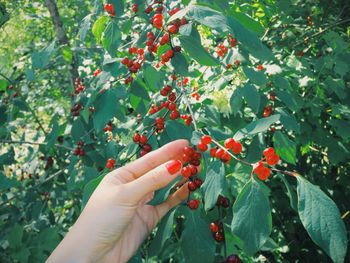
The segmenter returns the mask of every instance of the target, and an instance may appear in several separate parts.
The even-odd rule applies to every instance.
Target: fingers
[[[125,181],[129,182],[136,179],[140,177],[151,170],[164,163],[170,160],[179,159],[183,152],[183,148],[188,145],[188,140],[177,140],[167,144],[160,148],[152,152],[121,168],[115,171],[117,173],[124,177]]]
[[[148,172],[135,180],[124,185],[132,194],[134,202],[138,202],[148,194],[152,192],[160,189],[166,186],[177,177],[180,173],[182,166],[181,161],[177,160],[174,160],[167,162]]]
[[[188,183],[186,183],[179,189],[174,193],[168,197],[166,201],[159,205],[155,207],[157,211],[159,218],[159,220],[169,211],[174,207],[178,205],[182,202],[187,198],[189,194]]]

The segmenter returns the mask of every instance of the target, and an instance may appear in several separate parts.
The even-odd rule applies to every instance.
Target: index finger
[[[181,139],[169,143],[158,149],[149,153],[146,155],[116,170],[112,173],[118,174],[118,176],[122,176],[125,181],[129,182],[138,178],[144,174],[164,163],[170,160],[177,159],[182,159],[181,156],[183,152],[183,148],[188,145],[188,140]]]

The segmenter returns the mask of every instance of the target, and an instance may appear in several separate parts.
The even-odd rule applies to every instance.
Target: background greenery
[[[155,96],[173,71],[172,67],[162,67],[158,72],[154,66],[161,54],[150,55],[131,85],[124,85],[123,79],[128,71],[119,65],[131,44],[145,48],[145,32],[152,29],[144,12],[144,1],[137,1],[140,10],[135,18],[131,10],[132,2],[115,0],[109,2],[122,7],[114,20],[103,13],[103,1],[66,0],[56,2],[69,43],[63,45],[57,37],[51,16],[44,1],[0,1],[0,192],[0,262],[43,262],[58,243],[78,216],[98,175],[105,172],[104,168],[107,158],[116,158],[119,165],[129,160],[137,150],[131,139],[137,126],[140,131],[154,118],[146,116],[139,127],[137,114],[145,115]],[[202,95],[201,103],[190,100],[199,128],[210,134],[219,141],[234,135],[242,140],[246,149],[243,157],[250,162],[258,161],[264,148],[273,144],[283,161],[279,169],[295,171],[323,190],[338,206],[346,229],[350,229],[349,211],[350,189],[350,119],[349,64],[350,10],[348,1],[208,1],[196,1],[199,6],[210,7],[201,13],[189,12],[186,16],[193,25],[191,32],[179,32],[183,57],[172,63],[181,77],[190,77],[190,83],[182,94],[191,98],[190,93],[195,90]],[[207,182],[195,196],[214,201],[219,192],[230,198],[232,205],[239,194],[242,201],[248,190],[262,198],[244,205],[253,213],[267,206],[267,211],[272,211],[272,229],[264,237],[262,246],[239,234],[243,231],[234,215],[239,213],[239,201],[224,214],[227,253],[237,253],[247,262],[332,262],[328,255],[336,262],[343,262],[336,245],[345,240],[341,230],[337,234],[323,225],[324,236],[336,235],[335,245],[327,252],[327,245],[315,244],[303,227],[301,205],[297,205],[296,179],[276,173],[265,185],[249,179],[250,169],[234,161],[220,170],[223,179],[217,184]],[[145,243],[132,262],[219,262],[225,253],[223,244],[215,244],[208,231],[209,222],[218,218],[217,209],[202,209],[193,212],[181,206],[168,215]],[[315,198],[313,205],[320,215],[330,220],[338,213],[323,195],[298,178],[298,202],[310,194]],[[165,132],[150,140],[154,149],[178,137],[197,140],[198,134],[180,121],[169,121]],[[222,60],[215,57],[218,43],[227,43],[228,31],[238,39],[238,52],[230,51]],[[72,68],[76,57],[78,71],[86,86],[86,91],[76,96],[69,95],[74,91]],[[245,226],[249,225],[259,233],[262,224],[268,223],[268,216],[259,218],[259,212],[253,220],[242,219]],[[85,142],[86,156],[79,158],[71,153],[80,139]],[[119,30],[114,34],[104,33],[111,45],[100,39],[109,22]],[[85,108],[78,117],[72,117],[70,110],[73,104],[80,102]],[[273,104],[275,118],[261,118],[264,107]],[[207,164],[200,177],[205,179],[219,164]],[[167,8],[181,5],[189,6],[189,0],[166,3]],[[238,68],[227,70],[225,66],[238,59],[242,62]],[[109,120],[113,122],[113,131],[105,133],[102,129]],[[253,122],[259,133],[248,129],[245,134],[242,129]],[[204,48],[200,55],[193,39],[197,39]],[[98,67],[104,70],[96,79],[92,74]],[[156,194],[156,201],[164,199],[166,192]],[[266,71],[256,71],[257,64],[264,64]],[[270,92],[277,94],[274,102],[269,101]],[[89,114],[89,106],[95,106],[95,113]],[[217,23],[222,16],[228,19],[225,23]],[[181,110],[188,111],[184,102]],[[350,262],[349,252],[344,261]],[[328,239],[314,236],[314,240]],[[106,89],[105,93],[99,94],[100,89]]]

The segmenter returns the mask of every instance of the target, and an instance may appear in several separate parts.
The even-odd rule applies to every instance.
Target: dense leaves
[[[349,47],[349,5],[342,1],[329,3],[324,1],[198,1],[140,1],[108,0],[115,12],[105,11],[102,1],[55,1],[60,14],[52,16],[44,2],[21,0],[0,3],[0,68],[0,238],[0,262],[43,262],[75,221],[107,171],[106,162],[112,158],[117,168],[142,156],[145,148],[156,149],[173,140],[186,139],[197,147],[203,134],[212,136],[207,151],[201,151],[200,173],[187,180],[199,183],[183,204],[168,213],[129,262],[223,262],[228,254],[238,254],[244,262],[349,262],[347,231],[349,227],[350,180],[348,175],[350,161]],[[161,204],[183,180],[179,178],[168,186],[156,192],[150,205]],[[136,131],[148,138],[147,147],[132,141]],[[198,199],[199,210],[188,209],[186,201]],[[228,153],[224,151],[228,139],[235,144]],[[154,21],[154,15],[163,14],[163,20]],[[211,222],[218,225],[217,231],[210,230]],[[274,148],[273,156],[265,153],[269,147]],[[165,122],[156,125],[160,117]]]

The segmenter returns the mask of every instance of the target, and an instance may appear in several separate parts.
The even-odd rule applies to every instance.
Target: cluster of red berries
[[[177,34],[179,32],[179,28],[182,26],[187,24],[188,22],[185,17],[180,19],[176,19],[170,23],[170,25],[168,27],[168,32],[171,34]],[[169,15],[171,16],[181,10],[177,7],[169,11]]]
[[[107,160],[106,164],[106,168],[110,170],[113,169],[116,163],[116,160],[111,158]]]
[[[222,57],[228,53],[228,48],[224,46],[226,45],[222,44],[224,43],[220,43],[218,46],[218,50],[216,52],[218,56],[218,57]]]
[[[199,101],[201,96],[200,95],[199,93],[195,92],[191,94],[191,97],[197,101]]]
[[[84,143],[83,141],[78,141],[77,143],[77,147],[73,150],[73,154],[79,156],[84,156],[85,154],[85,150],[83,149]]]
[[[163,15],[160,13],[156,14],[150,19],[150,21],[153,25],[155,28],[160,29],[163,27]]]
[[[111,132],[113,130],[112,123],[111,121],[107,123],[103,129],[104,132]]]
[[[240,61],[239,60],[235,60],[234,63],[234,68],[238,68],[240,65]],[[233,68],[232,64],[228,63],[226,66],[226,70],[227,69]]]
[[[71,111],[72,115],[75,116],[79,116],[80,111],[84,108],[83,107],[81,104],[77,103],[73,105],[70,111]]]
[[[137,55],[138,53],[138,57],[133,59],[128,59],[130,58],[126,57],[123,59],[122,59],[121,63],[128,68],[130,73],[137,73],[138,71],[141,67],[143,62],[144,54],[144,50],[141,48],[134,47],[130,47],[129,50],[129,54],[133,55]],[[133,79],[132,76],[130,76],[125,80],[125,84],[131,83]]]
[[[213,237],[217,242],[221,242],[224,241],[224,237],[223,226],[222,222],[212,222],[210,225],[210,230],[212,233]]]
[[[158,135],[159,134],[162,133],[165,127],[165,121],[163,117],[157,117],[155,121],[155,126],[157,130]]]
[[[95,70],[93,74],[94,77],[96,77],[103,71],[99,68]]]
[[[200,166],[200,161],[202,157],[201,153],[198,152],[195,148],[188,146],[186,146],[185,148],[184,146],[182,160],[183,160],[184,166],[181,171],[181,175],[186,178],[197,175],[198,171],[197,167]]]
[[[260,180],[264,181],[270,177],[271,171],[268,167],[264,166],[264,165],[263,161],[259,161],[259,162],[253,165],[253,172],[257,175]],[[264,158],[267,164],[271,166],[275,166],[280,160],[280,158],[275,152],[274,148],[270,147],[263,151]]]
[[[111,16],[115,16],[116,15],[115,10],[113,4],[105,4],[104,6],[104,10]]]
[[[232,138],[229,138],[225,140],[224,144],[227,150],[226,150],[220,147],[212,147],[209,152],[211,156],[211,157],[219,159],[223,162],[228,164],[231,160],[231,156],[228,151],[229,150],[230,150],[235,154],[239,154],[242,152],[243,148],[241,143],[237,141]],[[208,150],[208,145],[212,142],[212,138],[208,135],[203,135],[197,146],[200,151],[204,152]]]
[[[150,53],[156,53],[158,49],[158,44],[155,42],[156,38],[153,32],[151,31],[147,33],[147,38],[148,40],[146,42],[146,46],[149,48],[147,48]]]
[[[140,157],[141,157],[152,151],[152,146],[146,142],[148,142],[148,139],[145,133],[141,134],[140,134],[137,132],[136,132],[133,137],[133,141],[134,143],[138,143],[140,148],[143,149],[140,152]]]
[[[235,48],[237,44],[237,39],[233,37],[231,36],[233,35],[229,35],[229,43],[232,48]]]
[[[78,94],[84,91],[85,90],[85,86],[82,80],[79,77],[75,79],[74,86],[74,93],[77,94]]]

